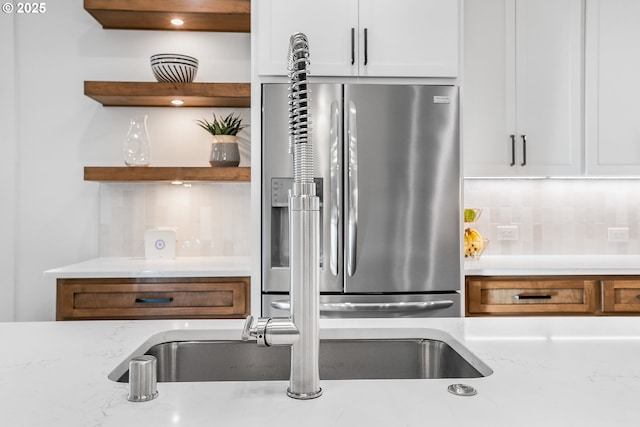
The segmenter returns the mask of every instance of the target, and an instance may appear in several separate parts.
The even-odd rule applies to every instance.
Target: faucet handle
[[[267,325],[271,320],[271,318],[260,317],[254,322],[255,318],[250,314],[246,319],[241,336],[242,340],[247,341],[251,339],[251,337],[255,337],[259,346],[268,346],[266,339],[266,335]]]
[[[253,326],[254,320],[254,316],[250,315],[248,315],[245,322],[242,333],[241,337],[243,341],[247,341],[253,336],[254,338],[257,334],[257,329]]]

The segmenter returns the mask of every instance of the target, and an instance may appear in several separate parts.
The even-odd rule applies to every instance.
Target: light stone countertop
[[[0,417],[2,425],[63,427],[84,426],[246,426],[416,426],[455,425],[478,426],[632,426],[640,419],[640,406],[637,402],[640,391],[640,318],[607,317],[589,318],[355,319],[321,321],[321,334],[338,333],[345,328],[373,328],[378,334],[405,331],[418,334],[434,329],[449,333],[494,370],[489,377],[469,379],[322,381],[324,395],[312,401],[297,401],[286,396],[287,382],[234,382],[158,383],[159,397],[151,402],[131,403],[126,400],[128,385],[112,382],[106,376],[149,337],[162,331],[185,328],[212,338],[239,337],[243,322],[237,320],[211,321],[128,321],[0,323],[0,337],[5,344],[0,354]],[[478,394],[472,397],[455,396],[447,392],[447,385],[462,382],[477,388]]]
[[[251,276],[251,257],[181,257],[170,260],[118,257],[109,257],[97,258],[45,271],[46,276],[61,278],[72,278],[147,277],[198,277]],[[465,275],[588,275],[640,275],[640,255],[532,255],[512,256],[486,255],[477,260],[464,260]]]
[[[98,278],[131,277],[139,278],[152,277],[224,277],[251,276],[250,257],[217,256],[219,257],[180,257],[173,259],[155,259],[120,257],[108,257],[96,258],[70,265],[45,271],[45,276],[60,278]]]
[[[476,260],[464,260],[464,275],[498,276],[505,275],[517,276],[522,275],[640,275],[640,255],[533,255],[511,256],[488,255]]]

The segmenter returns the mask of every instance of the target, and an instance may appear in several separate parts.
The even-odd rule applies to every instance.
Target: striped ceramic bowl
[[[191,56],[176,54],[157,54],[150,57],[152,71],[156,79],[160,82],[192,82],[196,75],[198,67],[198,60]]]

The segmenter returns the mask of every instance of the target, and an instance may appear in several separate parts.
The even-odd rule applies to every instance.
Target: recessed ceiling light
[[[171,104],[175,106],[182,106],[184,103],[184,101],[179,99],[173,99],[172,101],[171,99]]]
[[[183,20],[178,18],[173,18],[175,19],[171,19],[170,23],[176,26],[181,26],[185,23],[184,22]]]

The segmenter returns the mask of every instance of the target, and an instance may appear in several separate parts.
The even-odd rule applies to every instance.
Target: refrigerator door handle
[[[455,303],[451,300],[436,300],[434,301],[410,302],[369,303],[355,303],[347,302],[325,303],[320,302],[320,313],[349,312],[392,312],[409,313],[423,311],[428,311],[449,308]],[[275,309],[284,310],[290,310],[290,300],[277,300],[271,302],[271,307]]]
[[[329,257],[330,271],[334,276],[338,276],[339,256],[339,236],[341,200],[341,195],[340,144],[339,126],[340,120],[340,110],[337,101],[334,100],[331,105],[329,144],[330,148],[330,253]]]
[[[356,107],[353,101],[349,101],[349,107],[347,124],[348,148],[348,169],[347,173],[348,181],[348,204],[347,208],[348,212],[347,223],[346,249],[347,253],[346,262],[346,268],[348,276],[353,276],[356,270],[357,250],[358,203],[358,157]]]

